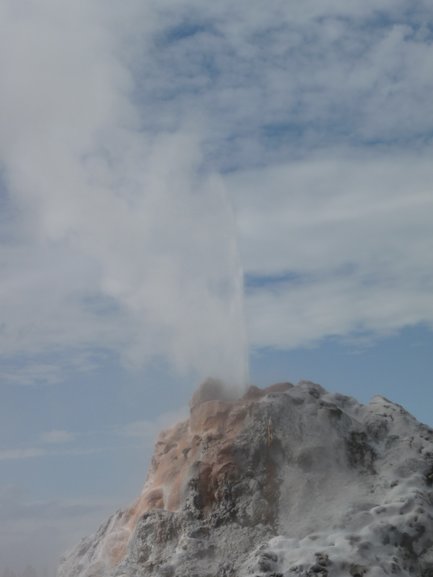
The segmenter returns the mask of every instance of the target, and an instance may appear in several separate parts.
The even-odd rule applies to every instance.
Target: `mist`
[[[100,2],[54,3],[48,0],[19,7],[8,1],[1,5],[2,69],[8,80],[1,95],[0,149],[2,161],[2,207],[10,219],[0,257],[3,268],[7,270],[5,320],[0,338],[3,355],[27,354],[33,360],[57,350],[82,363],[80,352],[93,348],[109,350],[129,366],[141,367],[158,358],[170,364],[174,370],[199,380],[211,374],[235,384],[244,384],[247,372],[242,273],[238,252],[234,218],[222,181],[205,163],[199,123],[184,119],[168,128],[147,129],[134,100],[135,89],[133,44],[127,60],[122,26],[114,30],[115,9]],[[65,355],[58,354],[55,366]]]

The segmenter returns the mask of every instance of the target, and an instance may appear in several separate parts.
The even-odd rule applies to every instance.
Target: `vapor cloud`
[[[132,96],[133,86],[130,73],[119,57],[121,38],[112,38],[108,20],[105,27],[99,22],[105,11],[99,2],[71,4],[46,1],[19,9],[9,1],[2,4],[2,67],[8,80],[1,96],[2,120],[0,150],[3,168],[3,204],[15,226],[6,230],[0,254],[0,265],[6,274],[2,286],[2,353],[6,358],[23,353],[33,357],[54,351],[80,354],[87,348],[110,349],[138,367],[158,356],[172,363],[176,369],[202,377],[213,372],[240,383],[245,379],[246,359],[242,304],[242,280],[233,219],[221,180],[211,171],[201,169],[203,162],[200,138],[193,126],[177,130],[153,132],[142,130]]]

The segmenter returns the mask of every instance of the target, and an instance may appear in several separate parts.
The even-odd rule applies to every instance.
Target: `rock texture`
[[[348,397],[329,393],[318,385],[305,381],[295,386],[285,382],[262,390],[252,386],[241,399],[232,399],[218,381],[207,381],[192,398],[190,419],[160,434],[143,493],[131,508],[117,513],[91,537],[84,540],[64,558],[59,569],[59,577],[287,577],[408,576],[433,577],[433,430],[418,422],[400,406],[378,396],[365,406]]]

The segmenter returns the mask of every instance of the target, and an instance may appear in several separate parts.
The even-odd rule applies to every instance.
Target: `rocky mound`
[[[321,386],[308,382],[278,384],[263,390],[252,386],[241,399],[231,399],[217,381],[208,381],[193,395],[189,420],[161,433],[142,494],[132,508],[117,513],[91,537],[84,540],[64,558],[59,569],[59,577],[256,577],[331,577],[356,576],[381,577],[385,575],[433,577],[433,430],[419,423],[401,407],[382,397],[376,397],[366,406],[346,396],[327,393]]]

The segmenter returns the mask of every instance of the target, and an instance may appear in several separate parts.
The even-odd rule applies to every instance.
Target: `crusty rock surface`
[[[84,540],[64,558],[59,569],[59,577],[283,577],[404,576],[433,577],[433,430],[420,423],[400,406],[382,397],[375,397],[366,406],[346,396],[328,393],[318,385],[308,382],[297,384],[281,383],[263,390],[252,386],[241,399],[234,400],[217,381],[207,381],[192,398],[190,419],[161,433],[142,494],[131,508],[117,513],[92,536]]]

